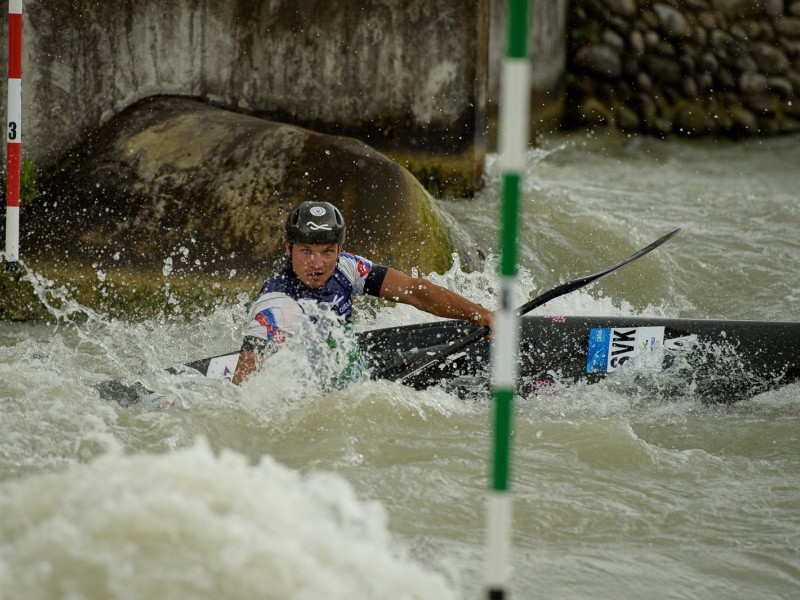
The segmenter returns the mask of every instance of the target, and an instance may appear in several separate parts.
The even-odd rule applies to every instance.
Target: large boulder
[[[41,198],[26,208],[23,248],[40,256],[69,256],[71,260],[111,268],[166,271],[180,268],[211,276],[234,272],[267,275],[282,254],[283,224],[290,208],[304,199],[328,200],[341,209],[348,223],[347,249],[408,272],[414,266],[424,273],[447,270],[457,246],[446,216],[409,172],[362,142],[347,138],[327,135],[222,109],[185,97],[157,97],[135,104],[94,132],[62,162],[56,172],[44,174]]]

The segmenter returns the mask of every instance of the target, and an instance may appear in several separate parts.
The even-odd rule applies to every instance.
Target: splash
[[[254,465],[237,453],[225,450],[216,456],[202,439],[189,448],[164,455],[111,453],[85,465],[61,473],[32,477],[5,485],[0,494],[0,585],[5,597],[53,599],[74,596],[90,599],[154,597],[228,598],[363,598],[447,599],[456,597],[442,576],[412,561],[388,532],[386,513],[379,503],[359,499],[345,479],[327,472],[303,476],[265,456]]]
[[[36,297],[51,318],[46,325],[27,325],[28,328],[47,328],[48,332],[25,351],[46,359],[39,361],[41,368],[90,385],[109,378],[128,381],[153,377],[165,368],[178,363],[229,350],[240,343],[240,327],[248,298],[243,294],[232,304],[219,303],[211,313],[199,314],[190,310],[163,312],[156,318],[137,322],[125,321],[104,315],[78,302],[68,285],[57,286],[52,280],[39,274],[22,262],[22,280],[30,284]],[[168,282],[163,290],[169,300],[170,292]],[[105,272],[98,271],[98,280],[102,281]]]

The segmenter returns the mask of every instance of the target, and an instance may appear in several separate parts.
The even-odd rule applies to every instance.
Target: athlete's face
[[[340,245],[334,243],[326,244],[306,244],[296,243],[290,246],[287,242],[285,247],[286,253],[290,259],[293,270],[303,284],[310,288],[315,289],[323,287],[335,270],[341,249]]]

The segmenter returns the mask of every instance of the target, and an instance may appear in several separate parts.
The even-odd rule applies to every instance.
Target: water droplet
[[[164,266],[162,270],[163,275],[165,276],[169,276],[172,272],[173,268],[172,257],[167,257],[164,262]]]

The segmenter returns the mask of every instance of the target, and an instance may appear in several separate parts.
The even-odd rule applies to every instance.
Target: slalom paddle
[[[490,331],[488,327],[483,327],[465,336],[443,350],[433,354],[424,351],[416,354],[411,358],[389,366],[376,373],[373,377],[403,382],[440,362],[486,336]],[[521,316],[556,298],[586,286],[623,267],[657,248],[677,234],[681,230],[678,228],[662,237],[620,262],[600,272],[564,283],[540,295],[521,306],[516,313]]]

